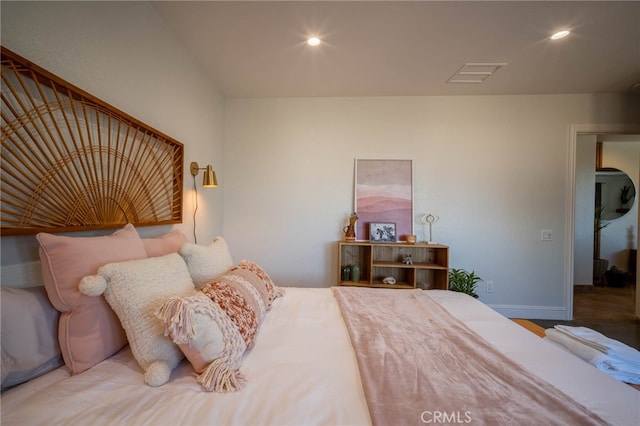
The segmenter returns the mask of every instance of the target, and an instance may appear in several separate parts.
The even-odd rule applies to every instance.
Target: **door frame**
[[[606,124],[585,123],[581,124],[570,124],[569,129],[567,180],[566,216],[565,247],[565,320],[573,320],[574,252],[575,222],[576,171],[576,152],[578,135],[613,135],[640,134],[640,125],[616,124]],[[635,312],[636,318],[640,317],[640,292],[636,291]],[[640,233],[636,229],[637,239],[640,240]],[[638,288],[638,275],[636,278],[636,288]]]

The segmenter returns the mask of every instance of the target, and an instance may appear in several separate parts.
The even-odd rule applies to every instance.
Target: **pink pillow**
[[[177,229],[175,229],[160,237],[154,238],[143,238],[142,240],[148,257],[156,257],[177,252],[182,245],[188,241],[186,236],[182,232]]]
[[[92,297],[84,295],[78,289],[79,282],[84,276],[96,274],[97,270],[104,264],[148,257],[144,245],[133,225],[129,224],[122,229],[111,235],[95,237],[72,237],[41,233],[36,236],[40,244],[40,256],[44,283],[49,298],[53,306],[61,312],[58,329],[58,340],[65,363],[73,375],[82,372],[112,355],[127,343],[126,336],[118,318],[103,297]]]

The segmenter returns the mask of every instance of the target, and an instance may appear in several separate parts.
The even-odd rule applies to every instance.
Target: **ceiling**
[[[204,69],[224,97],[377,96],[550,94],[628,92],[640,79],[640,2],[526,1],[493,2],[433,1],[255,1],[163,1],[150,3]],[[482,83],[450,83],[446,82],[466,63],[507,63]],[[548,36],[561,29],[571,29],[571,34],[566,39],[551,41]],[[312,34],[323,40],[319,47],[308,46],[305,41]]]

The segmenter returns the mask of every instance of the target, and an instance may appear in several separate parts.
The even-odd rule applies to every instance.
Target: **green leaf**
[[[478,296],[475,291],[478,283],[483,280],[473,271],[469,272],[463,269],[451,268],[449,271],[449,289],[453,291],[461,292],[469,295],[478,299]]]

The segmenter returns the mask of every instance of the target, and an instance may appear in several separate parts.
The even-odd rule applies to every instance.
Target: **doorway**
[[[567,254],[571,266],[567,271],[565,313],[567,321],[573,319],[577,310],[574,303],[582,303],[590,298],[582,295],[574,298],[574,285],[577,280],[580,284],[593,283],[591,275],[585,277],[584,267],[579,266],[582,259],[589,259],[590,275],[593,270],[594,247],[593,242],[594,231],[595,177],[591,187],[591,199],[581,200],[581,185],[585,185],[580,174],[584,172],[584,161],[588,161],[581,157],[580,148],[584,148],[584,143],[592,143],[595,150],[595,143],[596,139],[624,142],[635,142],[634,149],[631,161],[635,161],[635,166],[632,178],[637,189],[640,179],[640,173],[638,166],[640,155],[640,131],[637,127],[609,125],[573,125],[570,133],[569,172],[569,180],[570,196],[568,202],[568,212],[567,222],[570,235]],[[636,200],[634,209],[635,221],[628,232],[632,237],[632,241],[625,241],[625,250],[629,248],[637,249],[639,240],[638,231],[640,224],[637,213],[638,209]],[[637,318],[640,314],[640,298],[636,290],[638,278],[636,274],[632,297],[629,301],[632,315]],[[637,264],[637,250],[633,252],[625,252],[627,260],[630,255],[635,257],[635,264]],[[587,226],[591,231],[590,236],[582,235],[588,232]],[[593,171],[596,161],[591,161]],[[595,160],[595,151],[591,156]],[[627,264],[621,265],[627,270]],[[619,262],[619,258],[614,261]]]

